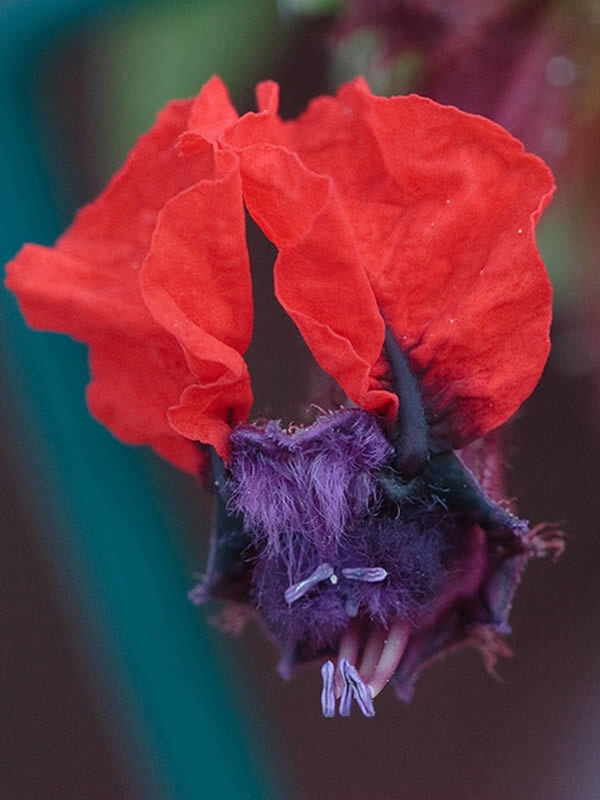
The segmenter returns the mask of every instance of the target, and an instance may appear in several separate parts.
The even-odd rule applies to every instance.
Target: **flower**
[[[102,195],[79,214],[53,248],[26,245],[8,267],[8,282],[31,326],[68,333],[89,344],[92,380],[87,392],[90,411],[124,442],[145,443],[183,470],[213,474],[217,509],[209,565],[204,580],[190,595],[195,603],[218,597],[258,615],[283,650],[282,674],[304,661],[323,660],[323,714],[348,714],[354,699],[366,716],[374,713],[372,700],[392,677],[399,695],[408,697],[417,671],[438,654],[461,643],[477,644],[490,664],[507,649],[502,640],[516,583],[528,558],[561,546],[560,538],[518,519],[502,503],[498,428],[519,408],[536,384],[548,354],[552,291],[534,242],[534,226],[553,193],[553,178],[544,164],[495,124],[419,97],[375,98],[361,78],[342,87],[335,97],[318,97],[296,121],[282,121],[277,113],[278,87],[270,81],[257,86],[258,112],[238,116],[220,79],[212,78],[194,100],[169,103]],[[318,363],[346,393],[348,407],[329,409],[307,427],[285,427],[278,421],[247,423],[253,399],[245,355],[252,333],[252,291],[245,238],[244,207],[279,250],[274,269],[276,295],[300,331]]]

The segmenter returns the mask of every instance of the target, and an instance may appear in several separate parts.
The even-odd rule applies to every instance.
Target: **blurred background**
[[[85,348],[65,338],[27,330],[9,293],[0,290],[0,499],[2,510],[3,631],[0,796],[3,800],[199,800],[203,798],[342,798],[346,800],[596,800],[599,796],[600,650],[597,565],[600,558],[598,468],[600,457],[600,192],[600,3],[593,0],[347,0],[204,0],[186,1],[6,0],[0,5],[0,122],[1,256],[7,261],[26,240],[50,244],[71,219],[76,208],[96,195],[167,99],[192,95],[213,72],[224,77],[240,112],[253,107],[253,84],[266,77],[281,81],[283,116],[297,115],[310,98],[361,72],[380,94],[415,91],[497,120],[550,163],[560,188],[539,229],[539,243],[556,288],[553,354],[538,389],[512,425],[509,493],[519,498],[521,515],[534,521],[560,521],[569,533],[568,551],[558,564],[531,563],[512,615],[515,658],[500,665],[503,685],[490,681],[475,652],[460,652],[423,674],[411,706],[398,703],[390,690],[379,698],[376,719],[325,720],[320,716],[318,670],[306,670],[288,686],[275,675],[276,652],[254,629],[232,640],[213,628],[209,613],[192,608],[185,598],[206,558],[210,503],[193,480],[162,463],[151,453],[121,445],[87,415],[83,396],[87,375]],[[271,413],[290,417],[306,376],[303,345],[270,296],[272,249],[252,228],[250,234],[257,299],[257,328],[249,358],[259,404]]]

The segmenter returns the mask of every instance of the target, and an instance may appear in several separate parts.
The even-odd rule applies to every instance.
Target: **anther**
[[[349,618],[355,618],[358,614],[359,609],[360,605],[360,600],[358,596],[353,594],[347,596],[345,604],[345,611]]]
[[[305,579],[297,583],[290,586],[285,590],[284,595],[286,602],[291,605],[295,601],[299,599],[311,589],[324,580],[331,579],[334,573],[333,567],[327,563],[323,563],[317,567],[311,575]]]
[[[342,659],[339,665],[339,671],[343,680],[343,685],[342,692],[339,704],[339,711],[340,715],[346,717],[350,716],[351,708],[353,697],[353,689],[347,678],[346,671],[343,666],[349,663],[346,659]]]
[[[344,681],[344,687],[339,707],[340,716],[349,716],[351,708],[352,700],[355,699],[360,709],[364,716],[371,717],[375,715],[372,699],[368,688],[353,665],[347,659],[343,659],[340,663],[340,668]]]
[[[324,717],[332,719],[335,715],[335,706],[334,675],[335,669],[333,661],[329,660],[321,666],[321,673],[323,684],[321,695],[321,706]]]
[[[357,567],[353,568],[344,568],[341,572],[344,577],[350,580],[369,582],[381,582],[387,577],[388,573],[384,568],[378,567],[370,568]]]

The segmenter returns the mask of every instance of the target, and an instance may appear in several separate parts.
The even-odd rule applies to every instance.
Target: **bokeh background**
[[[422,676],[412,705],[402,705],[387,691],[378,699],[376,719],[325,720],[320,717],[318,671],[306,670],[289,686],[275,675],[276,652],[254,629],[232,640],[212,628],[209,615],[192,608],[185,597],[206,555],[210,504],[197,485],[144,450],[122,446],[88,416],[83,399],[87,373],[85,348],[62,337],[27,331],[8,292],[0,291],[0,479],[3,615],[0,797],[6,800],[154,800],[342,798],[346,800],[595,800],[599,797],[600,647],[598,602],[600,413],[600,193],[600,6],[599,2],[476,0],[204,0],[116,2],[105,0],[5,0],[0,7],[0,253],[7,261],[25,240],[51,244],[77,208],[98,192],[159,108],[171,97],[192,95],[213,72],[224,77],[241,112],[252,107],[254,82],[267,77],[281,81],[283,116],[296,115],[313,95],[328,91],[360,71],[381,94],[417,91],[502,122],[553,166],[560,190],[540,229],[539,243],[556,287],[554,350],[541,383],[512,426],[510,494],[519,497],[521,515],[535,521],[561,521],[570,534],[568,552],[557,565],[539,561],[530,566],[513,611],[515,658],[500,665],[504,684],[491,682],[475,652],[457,653]],[[253,272],[257,288],[257,327],[249,358],[261,410],[290,418],[307,376],[304,346],[271,298],[271,247],[251,228]]]

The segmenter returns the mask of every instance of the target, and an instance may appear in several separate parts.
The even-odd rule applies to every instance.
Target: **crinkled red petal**
[[[191,376],[176,340],[159,330],[145,338],[133,338],[106,331],[100,338],[97,333],[90,341],[90,368],[94,378],[87,388],[87,399],[90,412],[123,441],[132,444],[150,444],[162,456],[181,469],[198,473],[203,458],[198,445],[175,434],[167,419],[167,409],[178,401],[184,387],[190,383]],[[126,369],[116,367],[118,363],[127,365]]]
[[[220,309],[210,308],[204,360],[198,349],[184,344],[185,334],[173,338],[175,323],[184,321],[190,296],[200,297],[192,272],[194,265],[205,271],[207,258],[235,254],[231,270],[244,272],[241,289],[233,288],[232,304],[251,304],[239,188],[231,154],[222,156],[229,162],[231,175],[224,180],[224,167],[217,164],[210,143],[193,158],[181,158],[175,146],[199,106],[200,100],[169,103],[151,130],[138,141],[123,167],[99,198],[81,211],[53,249],[26,245],[9,266],[7,284],[18,296],[23,312],[32,326],[64,332],[89,344],[92,381],[87,392],[91,412],[124,441],[151,444],[162,456],[185,470],[196,471],[202,458],[198,448],[173,429],[168,420],[168,409],[179,404],[187,386],[214,383],[217,372],[245,371],[239,351],[248,342],[252,307],[239,308],[241,327],[234,308],[228,318],[223,304]],[[226,232],[222,246],[209,253],[203,252],[194,263],[167,259],[173,273],[164,281],[165,268],[156,254],[145,278],[151,309],[146,306],[139,284],[140,268],[147,254],[161,210],[180,196],[182,207],[213,187],[216,192],[207,217],[232,217],[231,194],[237,181],[236,233]],[[238,117],[224,99],[218,82],[212,82],[201,94],[203,104],[212,108],[210,126],[218,134]],[[186,298],[170,296],[191,279]],[[182,240],[166,228],[166,236],[172,234],[181,256]],[[155,240],[156,248],[168,249],[167,238]],[[174,301],[174,318],[169,320],[166,305]],[[201,328],[203,320],[191,315],[188,322]],[[222,235],[209,223],[208,235]],[[228,320],[232,327],[229,337],[224,332]],[[164,302],[155,297],[163,290]],[[177,277],[180,265],[185,278]],[[208,298],[214,301],[219,288]],[[212,277],[219,265],[213,264]],[[223,408],[223,421],[229,412]],[[209,353],[211,342],[216,352]]]
[[[171,425],[184,436],[214,445],[220,454],[226,458],[229,425],[246,418],[252,403],[252,395],[247,367],[242,356],[249,344],[252,331],[252,293],[249,264],[245,241],[245,226],[238,158],[233,152],[215,151],[215,179],[200,181],[170,200],[159,215],[149,252],[141,271],[142,293],[147,306],[157,322],[179,342],[185,354],[189,368],[197,378],[193,386],[181,397],[177,412],[170,415]]]
[[[238,119],[237,111],[231,102],[227,88],[221,79],[217,76],[213,76],[202,88],[199,93],[194,99],[188,121],[187,129],[195,132],[207,140],[212,142],[222,135],[226,129],[235,124]]]
[[[120,273],[113,262],[105,268],[79,254],[64,252],[61,247],[51,248],[27,243],[7,266],[6,286],[17,295],[22,310],[29,324],[37,329],[66,333],[81,341],[87,341],[104,328],[116,334],[126,326],[128,335],[142,337],[155,332],[156,326],[141,299],[138,283],[138,269],[131,265]]]
[[[384,324],[368,279],[362,267],[352,231],[342,210],[332,181],[309,170],[286,148],[267,145],[254,145],[239,149],[245,199],[249,212],[280,251],[275,264],[275,290],[279,300],[295,322],[319,364],[335,378],[353,401],[364,408],[381,413],[393,419],[397,412],[397,397],[373,383],[372,371],[381,353],[384,335]]]
[[[229,435],[233,426],[247,419],[252,405],[252,395],[247,381],[233,378],[226,374],[212,385],[191,385],[184,391],[178,404],[169,408],[168,415],[171,426],[185,437],[213,444],[218,453],[227,461],[229,454]]]
[[[403,341],[420,384],[434,439],[441,446],[459,447],[497,427],[514,413],[535,387],[548,355],[552,289],[535,244],[534,227],[555,189],[551,173],[539,158],[524,153],[522,145],[492,122],[416,97],[386,99],[373,97],[360,81],[341,91],[339,100],[364,118],[390,177],[400,189],[400,211],[387,251],[376,261],[371,259],[368,269],[380,306],[394,333]]]
[[[534,243],[534,226],[553,192],[553,176],[538,158],[524,153],[521,145],[494,123],[418,97],[376,98],[360,79],[342,88],[336,97],[318,97],[298,120],[284,123],[272,112],[273,102],[263,100],[263,113],[246,115],[224,136],[230,145],[239,148],[266,141],[292,151],[312,173],[330,178],[341,212],[353,234],[360,261],[371,282],[381,313],[404,349],[419,380],[434,446],[459,447],[503,423],[533,390],[548,355],[552,289]],[[330,258],[335,262],[348,244],[341,238],[337,249],[332,236]],[[266,98],[274,93],[269,87],[261,90]],[[326,273],[329,262],[323,261],[320,268]],[[349,331],[346,336],[351,341],[358,333]],[[378,383],[373,368],[370,383]]]
[[[534,227],[553,190],[552,177],[543,164],[494,123],[415,97],[375,98],[360,79],[341,88],[336,98],[319,97],[297,121],[283,123],[277,115],[278,86],[270,81],[256,87],[259,112],[238,119],[222,82],[214,77],[194,101],[171,103],[137,145],[104,194],[82,211],[54,249],[26,246],[9,266],[8,286],[16,292],[31,325],[66,332],[90,344],[93,381],[89,393],[92,411],[122,439],[147,442],[178,465],[193,469],[188,437],[213,444],[226,457],[229,426],[247,416],[252,398],[244,354],[252,328],[251,292],[240,192],[242,187],[249,211],[280,250],[275,269],[276,292],[319,361],[357,404],[392,419],[398,400],[385,386],[381,355],[385,319],[403,348],[419,381],[434,446],[459,447],[505,421],[534,388],[547,356],[551,290],[534,242]]]

